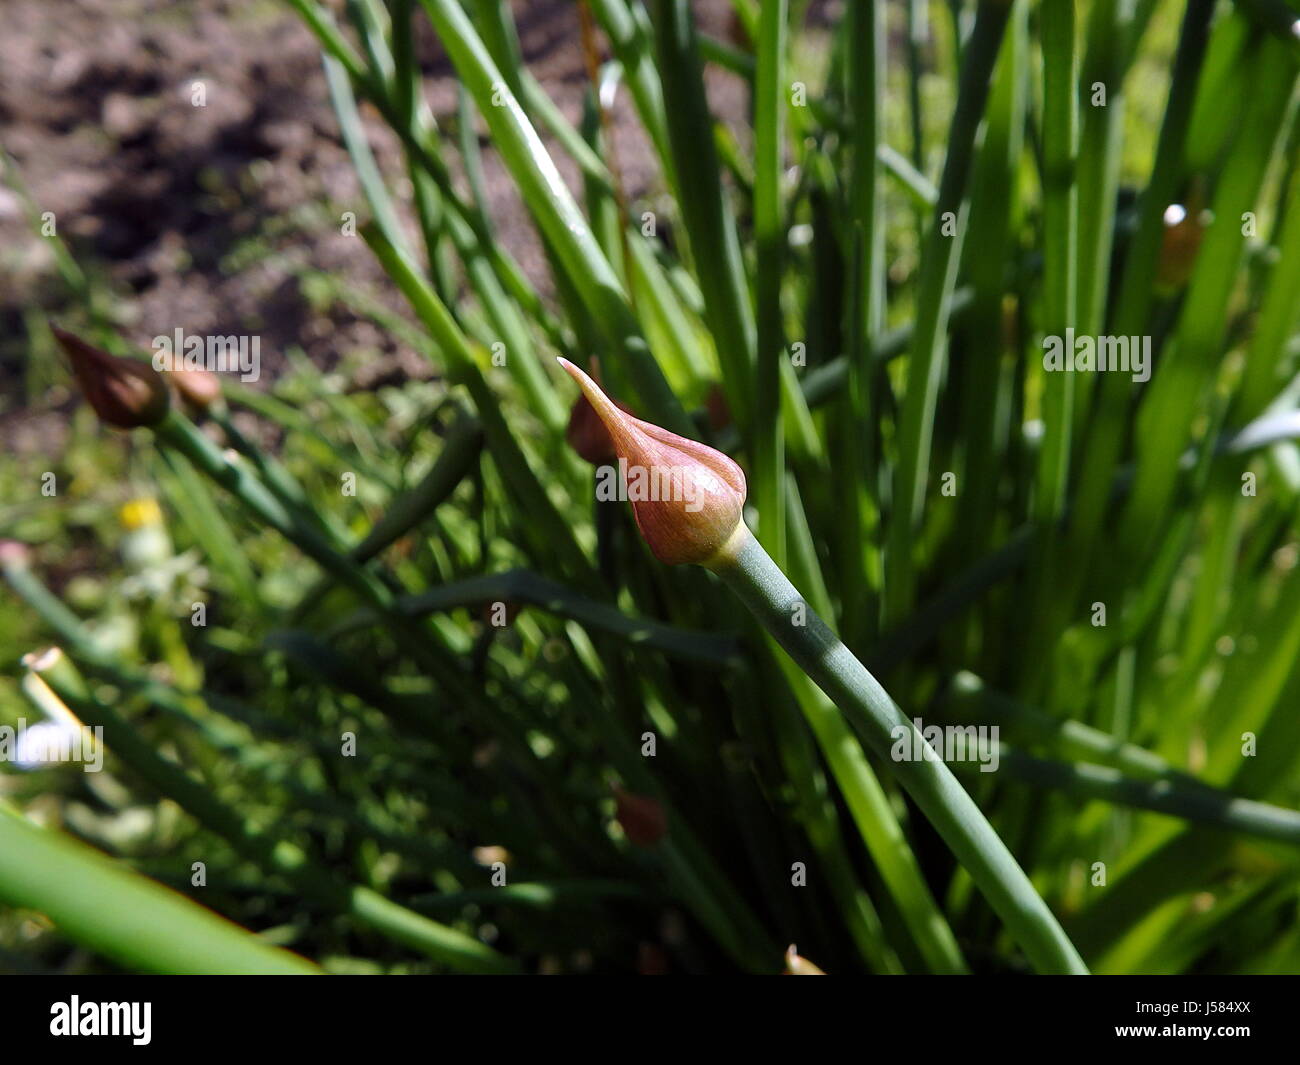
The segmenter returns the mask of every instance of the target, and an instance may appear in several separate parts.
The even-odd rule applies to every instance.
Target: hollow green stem
[[[868,745],[883,759],[947,843],[1036,967],[1045,972],[1081,974],[1088,970],[1051,912],[986,818],[944,763],[936,759],[895,760],[890,752],[901,737],[910,737],[912,751],[923,750],[924,739],[872,675],[811,609],[757,540],[743,526],[709,566],[735,592],[797,664],[833,700]]]

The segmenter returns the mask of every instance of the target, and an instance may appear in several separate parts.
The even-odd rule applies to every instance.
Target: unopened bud
[[[170,406],[169,392],[160,374],[149,364],[133,359],[114,356],[85,342],[75,335],[52,325],[51,330],[71,362],[73,371],[87,400],[102,422],[118,428],[128,429],[158,425],[167,414]]]
[[[589,376],[566,360],[558,360],[575,379],[609,433],[615,454],[625,465],[625,475],[637,473],[652,484],[670,484],[673,490],[651,493],[652,498],[629,494],[637,525],[654,555],[665,564],[695,563],[708,566],[727,554],[738,537],[746,532],[742,517],[747,488],[744,473],[734,461],[719,451],[632,416],[609,399]]]
[[[170,371],[170,381],[183,401],[194,411],[205,411],[221,397],[221,386],[218,377],[210,371],[200,368],[188,368],[177,366]]]
[[[655,799],[629,792],[618,785],[613,785],[612,789],[616,800],[616,818],[626,837],[635,846],[650,847],[658,843],[667,833],[667,821],[662,805]]]

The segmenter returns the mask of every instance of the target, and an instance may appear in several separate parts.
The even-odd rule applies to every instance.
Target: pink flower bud
[[[607,430],[621,466],[637,525],[655,557],[665,564],[690,563],[708,565],[744,531],[743,508],[746,497],[746,481],[742,469],[725,454],[633,416],[611,401],[591,378],[565,359],[558,360],[574,378]]]
[[[30,550],[26,544],[16,540],[2,539],[0,543],[0,568],[16,568],[25,567],[30,559]]]
[[[86,399],[103,423],[125,429],[157,425],[167,415],[170,405],[169,392],[160,374],[149,364],[128,358],[116,357],[83,341],[78,337],[51,324],[53,333],[71,362],[73,371]]]

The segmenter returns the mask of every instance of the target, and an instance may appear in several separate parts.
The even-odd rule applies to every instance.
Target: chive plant
[[[56,478],[77,488],[0,510],[0,570],[21,611],[0,713],[102,730],[103,780],[48,756],[0,766],[0,957],[14,953],[25,914],[43,912],[49,929],[21,944],[31,968],[119,964],[144,971],[509,972],[1288,972],[1300,967],[1300,717],[1300,451],[1300,222],[1295,21],[1266,3],[974,0],[950,5],[853,1],[826,27],[801,2],[736,0],[733,40],[704,32],[686,0],[583,0],[564,28],[589,84],[578,124],[526,66],[511,5],[499,0],[286,0],[320,44],[327,93],[357,176],[357,198],[326,207],[361,216],[360,238],[408,309],[307,270],[302,286],[374,321],[431,362],[433,379],[353,392],[300,357],[264,388],[152,370],[58,237],[48,237],[70,293],[55,329],[32,317],[33,358],[59,350],[98,420],[78,414]],[[125,484],[161,518],[147,605],[110,549],[131,535],[113,515]],[[503,173],[536,229],[542,262],[526,272],[489,208],[486,174]],[[655,176],[633,187],[613,151],[615,115],[630,116]],[[426,104],[430,48],[447,59],[456,105],[435,115]],[[721,121],[705,88],[716,79],[740,84],[749,121]],[[93,539],[92,596],[67,583],[62,551]],[[364,114],[385,124],[401,156],[381,166]],[[13,474],[28,499],[48,461]],[[5,168],[33,219],[40,199]]]

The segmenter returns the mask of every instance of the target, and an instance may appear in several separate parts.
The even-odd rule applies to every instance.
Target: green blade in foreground
[[[88,846],[65,836],[36,827],[10,811],[0,807],[0,901],[45,913],[67,937],[132,969],[169,974],[320,974],[320,970],[306,959],[259,941],[255,935],[167,888],[116,863]]]

